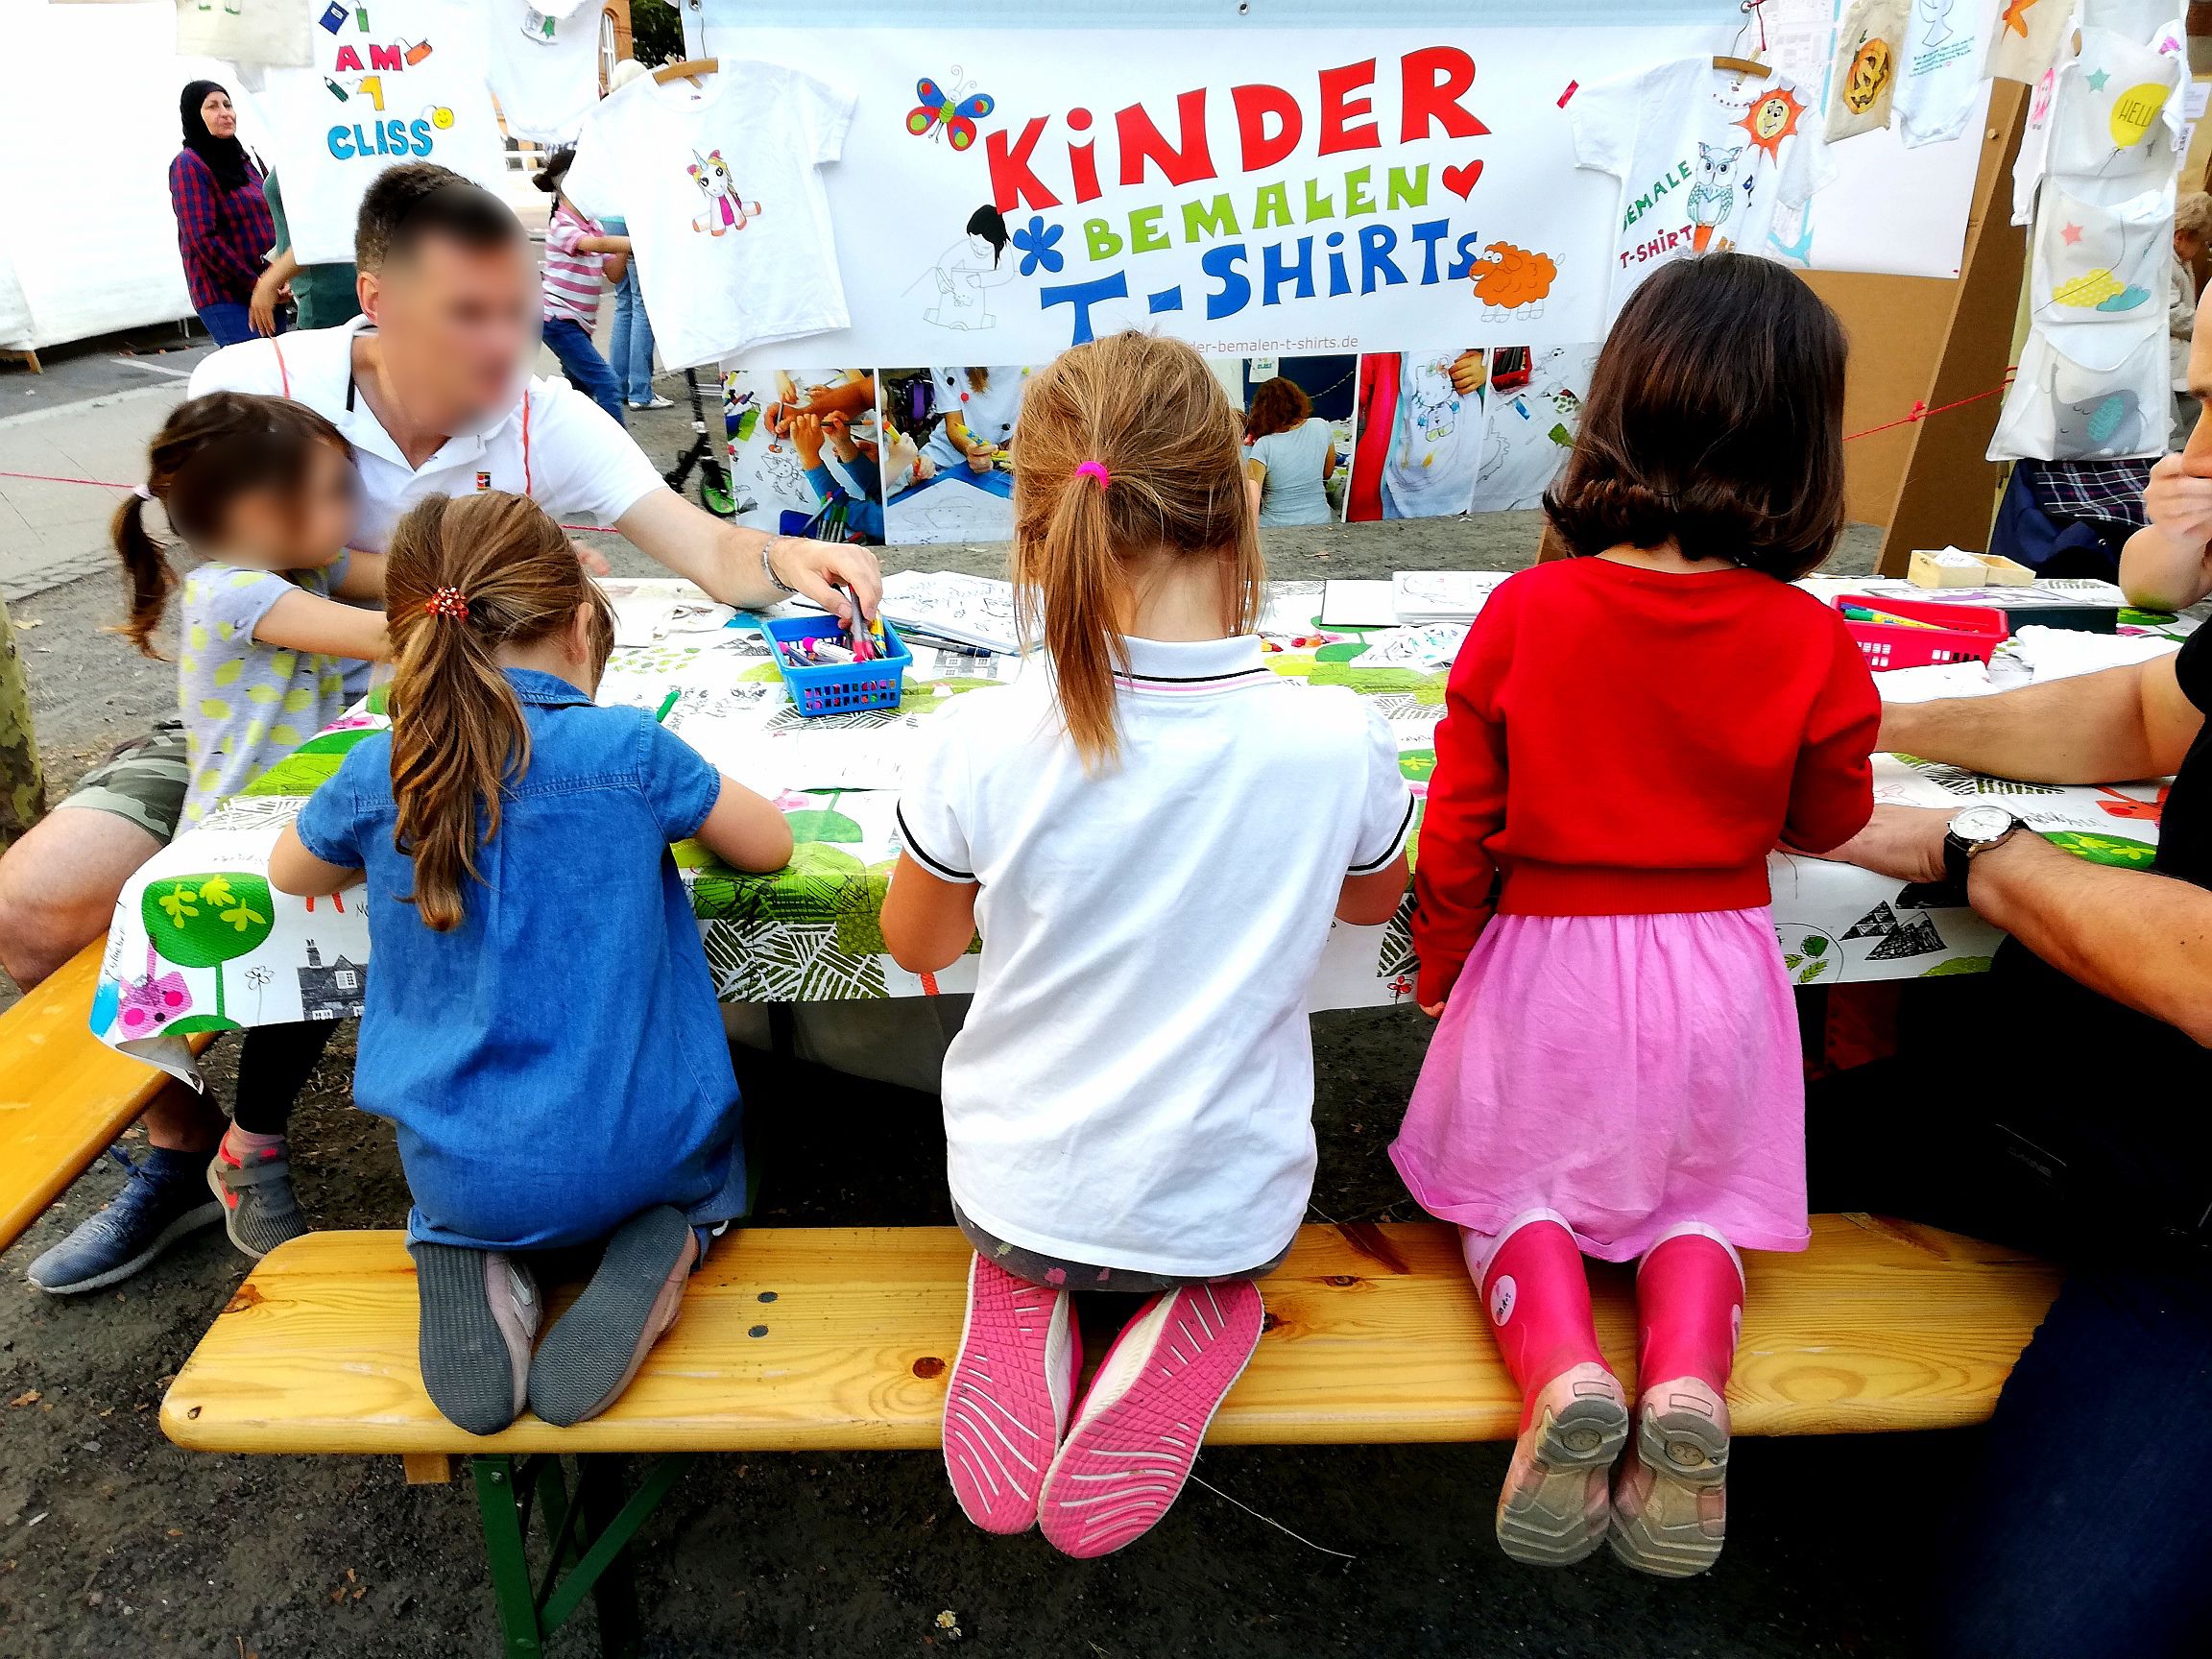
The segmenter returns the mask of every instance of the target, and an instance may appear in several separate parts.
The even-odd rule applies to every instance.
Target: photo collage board
[[[1573,445],[1599,344],[1444,348],[1400,353],[1335,353],[1208,359],[1231,402],[1246,419],[1246,461],[1259,463],[1261,527],[1452,516],[1463,513],[1534,509]],[[1034,365],[952,365],[799,371],[737,369],[723,375],[723,405],[733,509],[739,522],[775,533],[886,545],[1004,541],[1013,536],[1012,458],[1022,394]]]

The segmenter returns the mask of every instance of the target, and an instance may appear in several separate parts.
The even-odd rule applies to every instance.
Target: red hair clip
[[[446,587],[440,589],[429,598],[424,601],[423,608],[426,614],[466,621],[470,613],[465,595],[458,589]]]

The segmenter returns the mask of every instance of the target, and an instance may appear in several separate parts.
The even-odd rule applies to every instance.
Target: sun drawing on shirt
[[[1806,108],[1789,87],[1776,87],[1756,100],[1736,126],[1748,132],[1751,145],[1764,151],[1779,164],[1779,150],[1783,142],[1797,132],[1798,119]]]
[[[694,149],[688,173],[707,202],[703,212],[691,221],[692,228],[718,237],[732,230],[743,230],[751,219],[761,215],[761,204],[743,200],[719,147],[702,156]]]

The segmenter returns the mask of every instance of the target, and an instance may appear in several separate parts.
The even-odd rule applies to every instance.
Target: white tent
[[[184,83],[204,76],[235,87],[236,76],[220,64],[175,56],[173,4],[51,4],[44,0],[0,0],[0,60],[11,66],[9,95],[0,102],[0,152],[11,158],[0,178],[0,346],[26,349],[190,314],[166,182],[167,164],[180,144],[176,99]],[[251,110],[242,98],[242,136],[253,143]]]

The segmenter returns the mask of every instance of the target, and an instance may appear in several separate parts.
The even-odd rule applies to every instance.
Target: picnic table
[[[801,720],[753,618],[672,602],[653,638],[615,649],[598,701],[645,708],[719,767],[774,800],[788,816],[797,848],[787,869],[765,877],[731,872],[691,842],[675,849],[720,998],[731,1004],[853,1002],[966,993],[975,985],[974,954],[935,974],[909,974],[886,954],[878,918],[899,848],[893,812],[902,770],[933,719],[958,696],[988,695],[1022,669],[1021,658],[919,644],[901,709]],[[360,1014],[371,962],[368,905],[387,902],[360,888],[315,900],[276,893],[266,881],[270,853],[282,830],[354,744],[388,723],[374,695],[151,858],[123,891],[102,962],[90,1024],[102,1041],[188,1077],[190,1034]],[[1984,970],[2000,935],[1967,909],[1929,907],[1913,888],[1851,866],[1777,853],[1769,860],[1778,948],[1794,984],[1813,987]],[[1897,756],[1876,757],[1876,796],[1887,803],[1937,805],[1994,796],[2059,845],[2099,862],[2146,866],[2153,854],[2162,789],[2154,784],[2084,788],[2015,783]],[[1434,767],[1433,730],[1443,710],[1445,669],[1362,666],[1326,646],[1271,652],[1269,665],[1295,683],[1348,685],[1370,700],[1398,737],[1403,771],[1419,794]],[[1313,1010],[1386,1006],[1411,998],[1410,898],[1387,925],[1334,926],[1309,1003]],[[589,973],[595,945],[589,890],[574,894],[576,963]],[[685,584],[620,583],[630,600]]]

